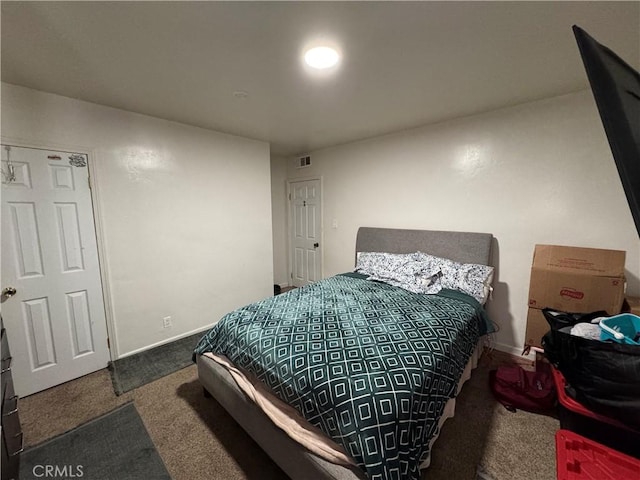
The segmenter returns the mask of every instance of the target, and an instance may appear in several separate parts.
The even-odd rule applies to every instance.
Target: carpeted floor
[[[50,475],[46,469],[50,466],[58,469],[54,476],[74,478],[134,480],[142,478],[153,480],[170,480],[170,477],[133,403],[128,403],[73,429],[26,450],[21,454],[20,473],[21,480],[35,480]]]
[[[287,480],[286,476],[233,420],[215,400],[204,398],[197,378],[196,367],[192,365],[119,396],[114,394],[109,373],[106,369],[21,400],[21,415],[26,445],[33,445],[72,428],[129,401],[133,401],[173,480],[219,479],[224,480]],[[530,479],[555,480],[555,458],[554,435],[559,426],[557,419],[523,412],[511,413],[495,402],[487,386],[490,365],[485,358],[462,391],[457,403],[456,416],[445,423],[441,436],[433,450],[431,467],[423,473],[423,480],[472,480],[478,478],[490,478],[495,480]],[[477,476],[478,465],[485,476]]]

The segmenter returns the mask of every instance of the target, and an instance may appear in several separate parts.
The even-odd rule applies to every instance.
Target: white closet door
[[[291,207],[291,235],[292,257],[292,285],[299,287],[320,280],[321,274],[321,193],[319,180],[311,180],[307,181],[295,182],[290,183]]]

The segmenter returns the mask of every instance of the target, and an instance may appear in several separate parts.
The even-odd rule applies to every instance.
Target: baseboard
[[[535,366],[536,358],[534,353],[527,355],[521,355],[521,351],[503,344],[498,347],[494,345],[494,349],[489,349],[486,346],[483,358],[487,365],[491,368],[497,368],[504,365],[509,366],[517,365],[526,370],[535,370]]]
[[[156,347],[179,340],[186,337],[202,332],[203,334],[210,329],[215,325],[215,323],[205,327],[203,327],[160,341],[152,344],[145,347],[134,350],[121,355],[115,360],[119,360]]]
[[[522,354],[522,349],[509,345],[496,342],[493,347],[494,349],[511,355],[516,357],[520,357],[531,361],[535,361],[535,352],[531,351],[525,355]]]

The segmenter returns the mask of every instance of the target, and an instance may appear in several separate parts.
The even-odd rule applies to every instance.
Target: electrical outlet
[[[172,325],[172,320],[171,316],[167,316],[163,318],[163,328],[170,328]]]

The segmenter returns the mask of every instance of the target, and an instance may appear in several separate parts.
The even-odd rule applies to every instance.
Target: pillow
[[[448,259],[434,256],[420,252],[417,252],[414,257],[430,263],[434,268],[438,268],[442,272],[442,276],[441,280],[442,288],[446,288],[461,291],[473,297],[481,304],[485,304],[492,290],[492,284],[494,272],[494,268],[490,266],[478,264],[464,264]]]
[[[438,269],[433,270],[430,264],[416,259],[414,254],[395,254],[379,252],[358,252],[355,271],[368,275],[368,279],[380,281],[403,288],[414,293],[437,293],[442,287],[439,282],[440,273]]]
[[[357,255],[356,266],[355,270],[364,273],[372,273],[384,271],[389,271],[402,266],[412,260],[412,254],[397,254],[381,252],[358,252]]]
[[[492,290],[493,267],[479,264],[464,264],[447,259],[420,252],[408,254],[397,254],[378,252],[358,252],[355,271],[368,275],[368,279],[380,281],[403,288],[414,293],[431,294],[437,293],[443,288],[461,291],[475,298],[481,304],[485,304]]]

